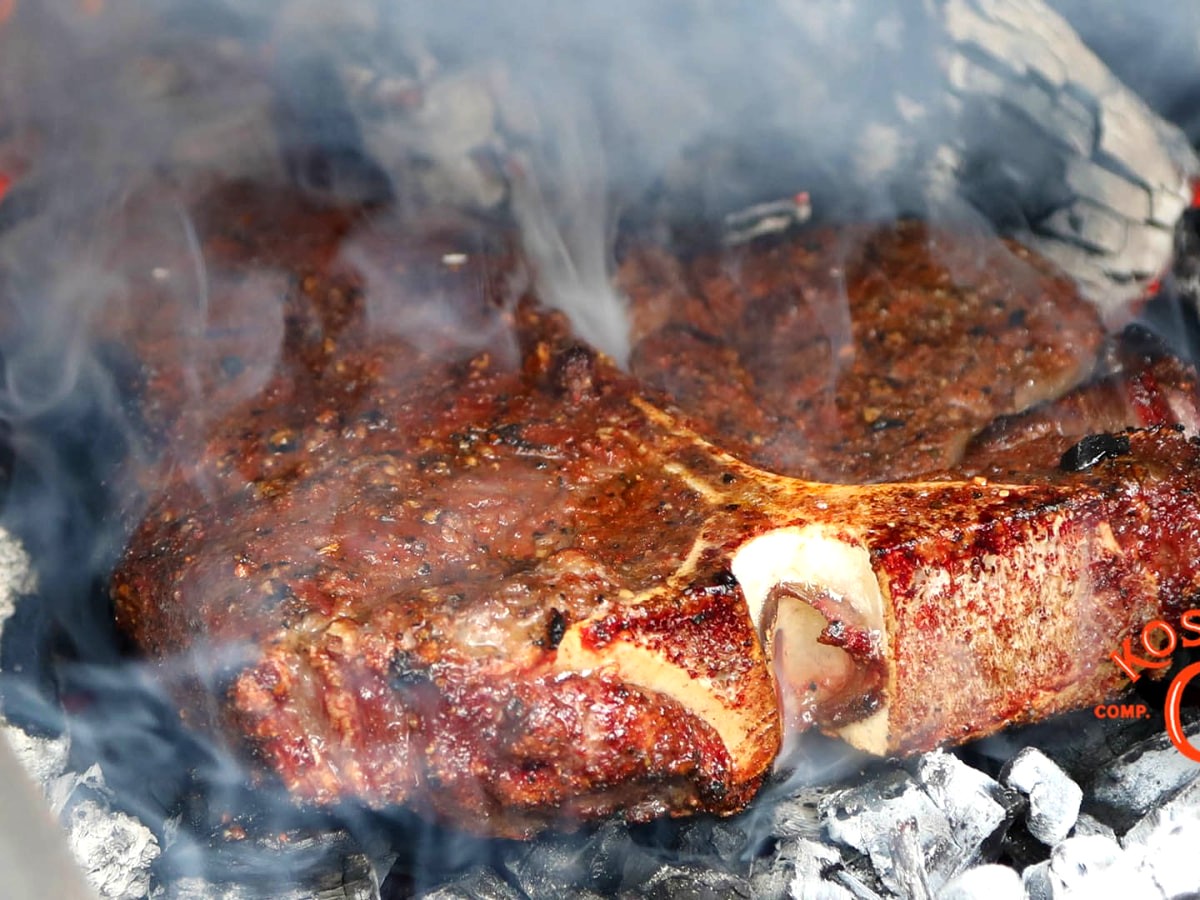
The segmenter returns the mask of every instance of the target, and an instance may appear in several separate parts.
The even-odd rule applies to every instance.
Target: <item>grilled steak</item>
[[[646,250],[630,256],[621,268],[620,282],[631,298],[640,335],[632,370],[648,384],[666,391],[697,422],[702,433],[770,470],[826,481],[854,483],[904,478],[947,468],[959,460],[969,439],[998,416],[1015,413],[1057,396],[1086,378],[1094,365],[1102,334],[1095,312],[1062,277],[1022,247],[989,239],[951,238],[914,221],[894,226],[819,229],[791,242],[761,245],[687,261]]]
[[[1122,454],[1024,486],[952,481],[865,486],[815,484],[760,469],[800,427],[801,395],[780,416],[758,399],[745,412],[773,431],[741,430],[716,446],[720,422],[698,405],[690,419],[667,397],[573,339],[560,316],[542,311],[525,292],[518,266],[437,246],[385,226],[346,237],[350,221],[237,199],[236,219],[218,206],[201,217],[212,288],[204,322],[172,338],[169,296],[157,316],[131,325],[143,367],[145,420],[159,438],[163,461],[142,474],[151,497],[112,583],[119,623],[189,698],[184,714],[205,725],[215,696],[218,722],[299,797],[322,804],[350,796],[376,806],[403,803],[472,830],[515,836],[620,810],[629,818],[739,809],[755,791],[779,750],[782,717],[797,728],[815,722],[879,753],[985,734],[1013,719],[1058,710],[1111,690],[1118,678],[1101,660],[1117,631],[1166,612],[1196,588],[1196,448],[1173,429],[1127,435]],[[1066,324],[1030,341],[1008,378],[993,377],[1000,410],[1014,407],[1032,377],[1061,392],[1096,343],[1089,314],[1064,292],[1050,292]],[[955,417],[953,438],[936,442],[923,425],[891,459],[943,460],[966,426]],[[241,326],[257,316],[273,323],[278,345],[264,347]],[[307,270],[295,271],[296,250],[278,235],[305,230]],[[186,403],[197,387],[220,400],[216,413]],[[243,271],[249,259],[281,290],[269,292]],[[796,370],[787,341],[774,342],[775,361]],[[931,290],[929,316],[948,316],[941,289]],[[1010,293],[981,303],[1011,319]],[[783,706],[760,632],[775,655]],[[883,366],[904,354],[890,345]]]

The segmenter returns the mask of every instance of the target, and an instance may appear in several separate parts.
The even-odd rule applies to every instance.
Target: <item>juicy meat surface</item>
[[[300,798],[323,804],[350,797],[378,806],[403,804],[471,830],[514,836],[620,811],[629,818],[741,809],[775,761],[784,713],[844,731],[875,752],[892,752],[993,731],[1022,711],[1052,710],[1113,685],[1112,672],[1054,651],[1030,664],[1038,679],[1014,686],[1011,673],[975,671],[992,700],[982,707],[934,709],[927,699],[969,673],[919,666],[960,622],[936,611],[951,600],[930,586],[959,585],[1004,622],[1003,599],[1017,574],[988,559],[1027,562],[1033,600],[1061,601],[1086,570],[1090,608],[1111,609],[1110,627],[1167,609],[1195,587],[1195,447],[1173,430],[1133,437],[1129,456],[1025,487],[941,481],[859,487],[813,484],[765,470],[800,432],[800,411],[826,402],[825,383],[798,382],[783,415],[761,396],[746,394],[746,419],[722,420],[729,395],[662,394],[572,338],[562,318],[535,305],[520,264],[474,240],[449,244],[383,221],[363,223],[236,191],[195,215],[209,271],[203,307],[152,282],[130,284],[152,298],[147,315],[114,313],[112,325],[131,337],[155,458],[138,472],[148,498],[112,583],[118,622],[178,686],[197,725],[219,725]],[[1014,365],[992,374],[992,400],[950,420],[953,436],[933,439],[934,420],[905,398],[902,425],[856,432],[867,445],[907,435],[883,454],[871,478],[946,458],[972,422],[1069,387],[1100,340],[1085,327],[1092,315],[1049,283],[1064,324],[1023,340]],[[809,598],[845,678],[827,684],[831,714],[788,708],[787,691],[803,696],[803,664],[784,671],[783,704],[759,633],[783,657],[812,621],[790,597]],[[952,321],[941,276],[901,295],[907,316]],[[789,377],[805,372],[809,356],[781,338],[761,360]],[[851,382],[869,384],[871,354],[854,349]],[[985,301],[976,314],[1012,318],[1008,293]],[[1172,514],[1148,542],[1147,497]],[[810,431],[782,471],[811,465]],[[869,240],[922,243],[911,224]],[[808,546],[820,549],[809,572],[789,570]],[[787,555],[746,553],[799,537]],[[867,451],[860,445],[841,475],[860,473]],[[952,367],[964,381],[980,378],[962,357]],[[892,346],[876,363],[897,366],[906,354]],[[972,261],[980,250],[937,237]],[[775,286],[760,310],[783,311]],[[904,340],[868,329],[867,342]],[[918,329],[913,355],[933,338]]]
[[[1076,386],[1091,371],[1103,335],[1095,312],[1065,279],[1025,248],[991,238],[949,235],[911,220],[891,226],[857,226],[817,229],[791,242],[760,244],[685,261],[651,250],[629,254],[617,279],[630,297],[638,336],[631,368],[646,384],[663,390],[697,422],[700,432],[768,470],[825,481],[852,483],[898,479],[947,468],[957,462],[970,438],[998,416],[1019,412]]]

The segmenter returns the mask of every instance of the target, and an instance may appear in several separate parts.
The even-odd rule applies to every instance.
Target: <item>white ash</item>
[[[947,883],[938,896],[940,900],[1023,900],[1025,893],[1021,877],[1012,869],[1006,866],[997,864],[985,864],[970,869],[962,873]]]
[[[153,832],[135,817],[114,808],[99,766],[94,765],[82,774],[66,773],[50,783],[47,791],[51,807],[66,832],[68,845],[90,884],[104,900],[134,900],[148,896],[151,882],[151,866],[161,850]]]
[[[36,590],[36,575],[33,570],[28,556],[18,539],[5,529],[0,526],[0,632],[9,618],[14,614],[17,600],[22,596],[32,593]]]
[[[20,728],[5,723],[0,718],[0,733],[7,741],[17,759],[33,781],[40,786],[46,786],[54,779],[63,774],[66,769],[70,745],[69,738],[65,732],[56,736],[45,736],[33,735]]]
[[[1041,842],[1052,845],[1066,838],[1076,822],[1082,798],[1082,790],[1061,768],[1036,748],[1029,747],[1020,751],[1005,767],[1001,774],[1001,781],[1027,798],[1028,804],[1026,823],[1030,833]]]

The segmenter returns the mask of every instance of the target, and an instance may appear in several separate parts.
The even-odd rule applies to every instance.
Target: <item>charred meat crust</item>
[[[353,275],[328,269],[294,279],[285,297],[278,360],[260,387],[218,415],[170,395],[182,381],[159,331],[148,334],[143,358],[159,391],[147,405],[162,424],[164,462],[141,476],[153,492],[112,583],[119,625],[164,666],[193,669],[182,681],[226,685],[224,724],[297,796],[321,804],[352,796],[374,805],[407,804],[469,829],[514,837],[619,810],[632,819],[705,810],[728,813],[743,807],[769,769],[781,740],[772,677],[737,585],[694,552],[709,511],[704,500],[646,452],[648,423],[629,401],[640,386],[568,334],[561,319],[503,292],[519,279],[494,260],[446,269],[437,253],[366,236],[393,272],[395,309],[373,309],[376,316],[445,318],[450,313],[477,326],[470,345],[399,334],[369,337],[358,321],[373,304]],[[212,283],[236,285],[237,253]]]
[[[851,483],[904,479],[955,465],[970,438],[995,419],[1059,396],[1090,375],[1103,334],[1095,310],[1079,296],[1073,285],[1027,249],[991,238],[952,236],[916,221],[887,226],[848,226],[810,230],[796,240],[757,245],[682,262],[650,248],[627,255],[618,280],[630,298],[638,336],[631,364],[637,377],[669,394],[706,437],[769,471],[830,482]]]

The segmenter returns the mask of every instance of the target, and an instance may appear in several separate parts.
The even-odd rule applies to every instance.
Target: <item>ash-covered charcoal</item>
[[[1121,842],[1127,854],[1135,857],[1138,872],[1153,880],[1167,897],[1181,896],[1196,891],[1197,882],[1195,852],[1200,843],[1200,781],[1193,781],[1166,804],[1150,812],[1124,835]]]
[[[1160,733],[1139,743],[1096,772],[1093,778],[1084,784],[1086,798],[1084,808],[1120,833],[1151,810],[1158,808],[1185,789],[1196,784],[1200,776],[1200,768],[1176,749],[1165,733]],[[1200,733],[1200,719],[1185,725],[1184,731],[1191,739]]]
[[[1123,853],[1121,847],[1114,840],[1098,835],[1070,837],[1055,847],[1049,859],[1028,868],[1022,874],[1023,885],[1031,900],[1064,900],[1069,897],[1128,896],[1159,898],[1164,896],[1150,876],[1139,872],[1134,861]]]
[[[1025,894],[1020,876],[1012,869],[1000,864],[985,864],[965,871],[947,883],[938,896],[939,900],[1023,900]]]
[[[790,897],[808,900],[849,900],[853,895],[844,887],[831,880],[829,876],[843,868],[843,861],[838,851],[825,843],[804,838],[781,839],[771,854],[754,862],[750,882],[755,897]]]
[[[1025,819],[1030,834],[1048,846],[1066,838],[1076,822],[1083,793],[1078,785],[1067,776],[1065,772],[1036,748],[1029,747],[1022,750],[1007,764],[1001,774],[1001,782],[1027,798],[1028,806]]]
[[[63,774],[66,769],[70,747],[70,740],[66,732],[53,736],[47,736],[31,734],[23,729],[12,725],[7,725],[0,717],[0,739],[6,739],[15,756],[34,783],[40,786],[49,784],[52,780]]]
[[[835,793],[821,805],[821,816],[831,839],[867,855],[883,889],[902,895],[922,880],[922,873],[914,871],[915,860],[919,860],[928,889],[935,892],[966,867],[980,861],[986,845],[1006,825],[1011,815],[1009,806],[997,799],[1006,796],[999,784],[950,755],[940,751],[922,755],[913,766],[913,775],[902,769],[890,771],[860,786]],[[909,853],[894,840],[899,828],[911,828],[919,853]]]
[[[494,869],[482,865],[476,867],[448,884],[416,895],[419,900],[523,900],[522,893],[505,881]]]
[[[623,900],[635,900],[640,897],[649,900],[716,900],[748,898],[752,896],[750,885],[746,880],[722,870],[693,864],[668,864],[663,865],[642,885],[626,889],[618,896]]]
[[[50,785],[48,793],[52,809],[65,829],[69,847],[93,889],[105,900],[138,900],[148,895],[151,884],[151,867],[160,854],[159,842],[153,832],[138,819],[114,807],[112,798],[98,766],[94,765],[81,775],[70,773],[62,775]]]
[[[381,893],[374,863],[359,840],[334,821],[317,821],[307,827],[291,827],[285,822],[271,824],[231,818],[224,827],[202,844],[195,835],[183,835],[178,827],[169,828],[167,853],[156,869],[156,883],[170,900],[198,900],[214,896],[234,900],[305,900],[309,898],[347,898],[351,900],[378,900]]]

